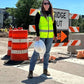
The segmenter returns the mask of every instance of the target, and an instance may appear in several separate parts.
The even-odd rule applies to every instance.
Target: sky
[[[51,4],[52,4],[53,8],[57,8],[69,10],[69,12],[75,14],[76,13],[77,14],[84,15],[84,0],[50,0]],[[19,1],[17,0],[0,0],[0,8],[13,7],[15,8],[16,7],[15,4]]]

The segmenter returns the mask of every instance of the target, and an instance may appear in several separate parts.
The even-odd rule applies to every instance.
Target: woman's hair
[[[49,11],[53,21],[53,10],[52,5],[49,0],[47,0],[45,1],[48,1],[49,5],[50,4],[49,8],[48,12]],[[43,0],[41,10],[44,16],[46,17],[47,15],[46,16],[44,5],[43,7],[44,0]]]

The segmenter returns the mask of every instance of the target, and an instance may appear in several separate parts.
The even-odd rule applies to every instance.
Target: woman
[[[38,41],[41,39],[45,44],[46,48],[46,51],[44,55],[44,59],[43,66],[44,64],[43,70],[43,74],[48,75],[46,76],[50,76],[50,75],[48,71],[48,62],[50,54],[49,55],[51,47],[53,40],[54,34],[55,36],[55,42],[57,39],[57,35],[56,26],[56,22],[54,20],[54,16],[52,6],[49,0],[43,0],[42,5],[41,11],[39,11],[36,15],[35,20],[35,24],[36,28],[37,36],[35,40]],[[38,54],[35,50],[34,52],[31,59],[30,64],[29,73],[28,78],[32,78],[33,76],[33,72],[37,59],[39,55],[39,52]]]

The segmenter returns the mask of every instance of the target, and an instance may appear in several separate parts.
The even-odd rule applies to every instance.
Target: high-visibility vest
[[[45,18],[45,16],[43,16],[43,14],[39,11],[40,16],[39,25],[40,37],[41,38],[53,38],[54,37],[53,28],[53,21],[51,16],[50,15]]]

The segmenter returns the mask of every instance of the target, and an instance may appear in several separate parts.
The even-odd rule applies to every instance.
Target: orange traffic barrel
[[[27,40],[28,32],[27,30],[13,30],[12,35],[12,45],[11,56],[11,60],[16,61],[22,61],[30,59],[28,57],[28,44]]]
[[[14,30],[17,30],[17,28],[14,28]]]
[[[10,27],[9,30],[12,30],[12,27]]]
[[[10,56],[11,56],[11,50],[12,38],[12,30],[9,30],[8,42],[8,50],[7,55]]]
[[[18,27],[19,30],[23,30],[23,27]]]

